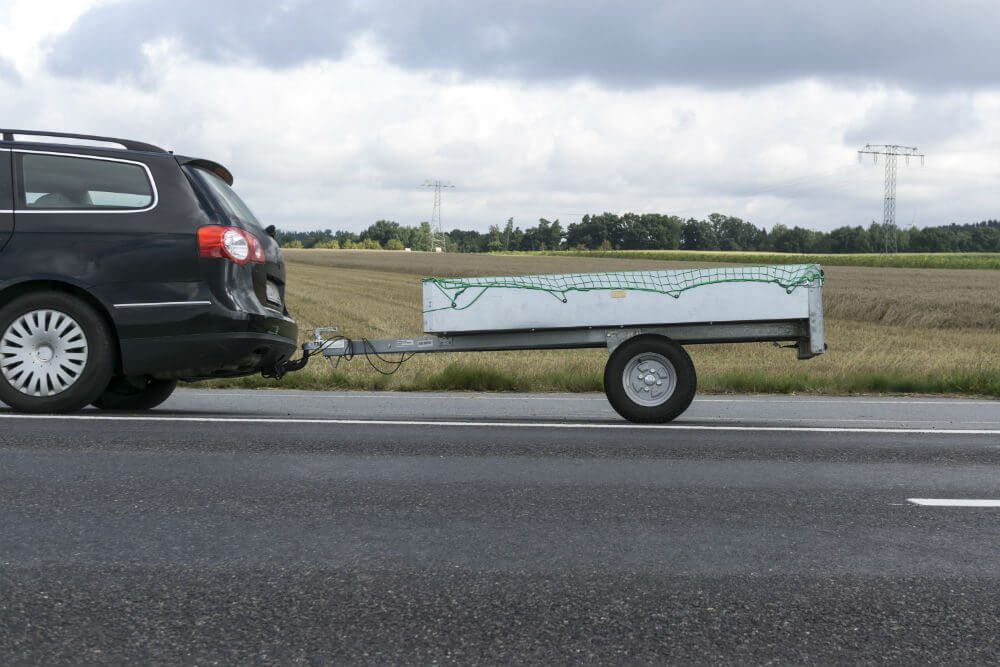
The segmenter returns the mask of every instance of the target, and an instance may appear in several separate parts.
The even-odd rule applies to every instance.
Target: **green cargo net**
[[[792,265],[644,271],[487,277],[425,278],[422,282],[434,284],[448,299],[451,305],[427,311],[450,309],[462,310],[472,306],[488,289],[518,289],[546,292],[566,304],[569,292],[605,291],[626,290],[658,293],[678,298],[686,291],[712,284],[745,282],[778,284],[790,293],[798,287],[816,282],[823,284],[823,271],[818,264]],[[479,290],[469,302],[460,306],[457,301],[467,290]]]

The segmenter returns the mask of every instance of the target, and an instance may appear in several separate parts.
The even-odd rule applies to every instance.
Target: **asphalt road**
[[[521,663],[627,662],[985,664],[1000,661],[1000,507],[935,506],[912,502],[1000,500],[1000,403],[988,401],[769,397],[701,397],[676,425],[643,428],[620,421],[599,396],[429,394],[337,394],[189,390],[146,417],[89,412],[70,418],[32,418],[0,412],[0,663]]]

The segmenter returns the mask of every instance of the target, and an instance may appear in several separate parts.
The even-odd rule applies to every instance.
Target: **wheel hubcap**
[[[660,405],[667,401],[676,389],[677,380],[676,371],[672,363],[665,357],[659,354],[650,352],[637,355],[630,360],[623,371],[623,386],[628,397],[634,402],[642,406],[653,407]]]
[[[19,317],[5,330],[0,338],[0,369],[4,378],[13,388],[26,395],[37,397],[54,396],[67,390],[78,380],[87,363],[88,355],[88,345],[86,337],[80,325],[70,315],[57,311],[44,309],[29,312]]]

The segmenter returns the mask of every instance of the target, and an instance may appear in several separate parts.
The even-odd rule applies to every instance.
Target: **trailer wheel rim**
[[[63,393],[79,380],[88,360],[88,343],[85,333],[77,321],[65,313],[48,309],[39,309],[23,314],[11,323],[0,338],[0,369],[5,380],[20,393],[35,397],[48,397]]]
[[[645,352],[632,357],[626,365],[623,374],[623,384],[626,394],[630,400],[639,405],[646,407],[654,407],[664,404],[673,394],[677,385],[677,373],[672,363],[665,356],[652,352]]]

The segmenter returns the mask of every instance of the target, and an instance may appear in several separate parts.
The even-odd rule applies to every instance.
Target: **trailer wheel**
[[[665,337],[646,335],[633,338],[625,342],[612,353],[605,367],[604,380],[604,389],[610,404],[621,416],[630,421],[641,423],[662,423],[671,421],[685,411],[693,400],[696,388],[696,375],[693,363],[684,348]]]

